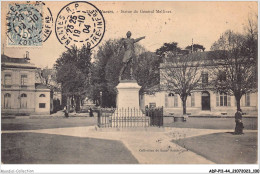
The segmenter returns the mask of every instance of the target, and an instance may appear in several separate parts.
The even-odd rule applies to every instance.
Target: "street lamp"
[[[102,91],[100,91],[100,107],[102,107]]]

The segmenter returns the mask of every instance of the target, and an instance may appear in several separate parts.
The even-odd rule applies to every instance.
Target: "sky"
[[[137,38],[143,36],[147,37],[139,43],[149,51],[154,51],[162,46],[165,42],[177,42],[181,48],[184,48],[192,43],[192,38],[194,44],[202,44],[208,52],[212,44],[220,37],[222,33],[229,29],[235,32],[243,32],[248,18],[250,15],[258,13],[257,2],[244,2],[240,1],[220,2],[176,2],[169,2],[165,1],[157,2],[131,2],[127,1],[115,2],[101,2],[89,1],[100,10],[107,11],[113,11],[113,13],[103,13],[106,25],[105,35],[99,45],[93,49],[94,54],[98,50],[98,46],[104,44],[106,40],[126,37],[126,31],[132,31],[132,38]],[[32,63],[41,68],[47,67],[51,68],[55,62],[66,49],[58,40],[55,34],[53,23],[52,34],[40,47],[18,47],[8,46],[6,34],[6,24],[5,17],[8,11],[7,7],[9,2],[1,2],[1,53],[11,57],[23,57],[26,51],[29,51],[29,55]],[[69,1],[62,2],[46,1],[46,6],[50,8],[55,22],[58,13]],[[164,10],[171,13],[140,13],[141,10]],[[139,13],[122,13],[121,10],[126,11],[132,11],[137,10]]]

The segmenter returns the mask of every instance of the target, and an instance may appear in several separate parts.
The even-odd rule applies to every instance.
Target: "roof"
[[[29,63],[28,60],[30,59],[26,58],[13,58],[5,55],[1,55],[1,62],[17,63],[26,63],[24,64]]]
[[[2,67],[17,68],[35,69],[36,69],[36,66],[28,61],[31,59],[27,58],[15,58],[7,56],[2,54],[1,57],[1,63]]]
[[[166,61],[167,62],[161,63],[159,68],[164,68],[167,66],[175,67],[179,67],[181,64],[181,62],[189,62],[189,64],[187,65],[193,66],[197,66],[199,63],[199,66],[208,66],[223,65],[223,59],[224,55],[228,52],[221,50],[217,50],[215,51],[196,52],[195,52],[188,54],[182,55],[178,55],[174,57],[171,57],[167,59],[165,59]]]
[[[223,58],[223,55],[227,52],[223,50],[217,50],[215,51],[211,51],[197,52],[193,52],[189,54],[181,54],[176,56],[176,57],[181,59],[183,57],[190,56],[193,60],[197,61],[195,60],[218,60]]]
[[[35,83],[35,89],[50,89],[47,87],[48,86],[41,83]]]

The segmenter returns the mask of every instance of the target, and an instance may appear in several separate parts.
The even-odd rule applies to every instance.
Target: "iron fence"
[[[156,126],[160,127],[163,126],[163,108],[158,108],[142,110],[134,108],[123,108],[119,109],[111,108],[101,108],[98,113],[98,127],[103,127],[101,128],[108,127],[116,127],[120,128],[125,127],[141,127]]]
[[[163,125],[163,107],[159,108],[146,109],[146,115],[150,117],[150,126],[155,126],[162,127]]]

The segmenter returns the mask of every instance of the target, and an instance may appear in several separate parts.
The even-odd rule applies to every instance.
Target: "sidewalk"
[[[14,119],[19,118],[17,119],[28,118],[36,118],[34,119],[39,118],[64,118],[65,116],[64,117],[64,112],[62,111],[57,111],[57,112],[52,114],[46,115],[34,115],[22,116],[10,115],[2,116],[2,119]],[[74,113],[69,113],[69,117],[89,117],[89,113],[80,113],[72,112]],[[93,112],[95,113],[93,113],[94,117],[97,117],[97,113]]]
[[[172,142],[170,141],[179,139],[215,133],[232,131],[230,130],[215,130],[203,129],[181,128],[165,128],[165,132],[151,132],[147,131],[131,132],[125,132],[121,131],[115,132],[102,132],[96,131],[95,126],[90,126],[88,127],[78,127],[66,128],[48,129],[34,130],[12,131],[2,131],[2,133],[29,132],[49,134],[63,135],[77,137],[85,137],[101,139],[113,140],[117,140],[122,142],[131,152],[140,164],[213,164],[213,162]]]

